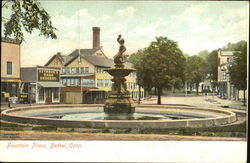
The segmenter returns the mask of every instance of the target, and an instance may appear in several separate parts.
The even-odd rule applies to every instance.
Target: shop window
[[[12,62],[7,62],[7,73],[8,75],[12,75]]]
[[[44,90],[45,89],[41,88],[39,90],[39,101],[44,101]]]
[[[57,88],[53,88],[53,100],[58,101],[59,99],[59,89]]]

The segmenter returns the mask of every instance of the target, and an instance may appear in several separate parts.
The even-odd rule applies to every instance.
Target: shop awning
[[[1,82],[21,82],[21,80],[19,79],[1,79]]]
[[[51,88],[54,87],[66,87],[60,83],[56,82],[42,82],[37,84],[41,85],[43,87],[47,87],[45,88],[49,87]]]

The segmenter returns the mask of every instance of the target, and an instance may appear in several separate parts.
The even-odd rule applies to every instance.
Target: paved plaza
[[[188,105],[204,107],[209,108],[225,108],[228,110],[234,111],[237,112],[246,112],[247,107],[242,105],[244,104],[243,103],[239,101],[227,100],[219,98],[216,96],[205,96],[201,95],[197,96],[192,95],[189,95],[185,96],[162,96],[161,100],[162,104],[166,104],[183,105]],[[156,104],[157,102],[157,98],[156,96],[152,96],[152,97],[141,101],[141,104]]]

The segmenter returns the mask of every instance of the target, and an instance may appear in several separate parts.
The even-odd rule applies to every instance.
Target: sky
[[[92,48],[92,27],[100,27],[100,43],[105,54],[111,58],[118,52],[119,45],[116,41],[117,36],[121,33],[125,41],[125,45],[127,49],[126,54],[130,55],[138,50],[146,47],[159,36],[163,36],[178,42],[179,48],[186,54],[194,55],[204,50],[211,51],[215,49],[221,48],[230,42],[235,43],[241,40],[248,41],[249,5],[247,1],[79,1],[48,1],[42,0],[40,5],[50,14],[53,26],[57,28],[56,32],[58,40],[48,39],[43,36],[38,36],[39,31],[35,31],[31,34],[25,33],[25,41],[21,46],[21,67],[44,65],[52,56],[58,52],[67,55],[77,48]],[[4,9],[2,15],[8,15]]]

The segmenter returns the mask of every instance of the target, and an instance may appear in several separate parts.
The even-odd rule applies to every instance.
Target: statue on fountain
[[[115,67],[119,68],[123,68],[124,67],[123,62],[124,64],[124,58],[123,54],[126,50],[126,47],[124,45],[125,42],[123,38],[122,39],[122,35],[119,35],[117,39],[118,43],[120,44],[119,51],[114,57],[114,59]]]

